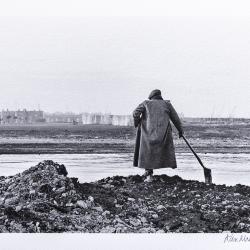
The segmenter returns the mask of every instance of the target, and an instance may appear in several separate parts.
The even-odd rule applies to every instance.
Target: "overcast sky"
[[[164,99],[170,99],[178,112],[187,116],[210,117],[250,117],[249,101],[250,97],[250,20],[247,16],[215,17],[210,16],[204,17],[195,16],[181,17],[81,17],[74,16],[62,17],[50,17],[46,16],[36,17],[25,15],[21,17],[1,17],[0,22],[0,109],[15,109],[20,108],[37,109],[39,104],[42,110],[50,112],[57,111],[92,112],[110,112],[116,114],[130,114],[137,105],[148,97],[149,92],[155,88],[162,89]]]

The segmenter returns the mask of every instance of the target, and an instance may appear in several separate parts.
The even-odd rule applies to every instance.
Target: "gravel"
[[[109,177],[92,183],[79,183],[77,178],[69,178],[66,167],[49,160],[40,163],[15,176],[0,177],[0,232],[4,233],[9,232],[22,233],[81,232],[94,233],[98,232],[107,233],[158,233],[179,232],[190,233],[231,232],[235,233],[250,232],[250,187],[239,184],[235,186],[217,185],[213,184],[209,185],[201,182],[184,180],[177,176],[170,177],[166,175],[154,176],[152,183],[145,183],[140,175],[126,177],[120,176]]]

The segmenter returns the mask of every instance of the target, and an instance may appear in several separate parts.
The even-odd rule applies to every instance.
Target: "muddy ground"
[[[231,186],[207,184],[201,182],[184,180],[177,176],[170,177],[166,175],[155,176],[152,183],[148,183],[139,175],[126,177],[118,176],[104,179],[91,183],[79,183],[77,178],[68,178],[66,166],[49,161],[45,161],[14,176],[0,177],[0,232],[45,232],[49,233],[58,232],[81,232],[96,233],[100,232],[113,233],[166,233],[173,232],[196,233],[209,232],[213,233],[224,232],[250,232],[250,187],[241,185]]]
[[[43,124],[39,125],[25,125],[21,126],[5,125],[0,125],[0,154],[47,154],[62,153],[66,154],[73,153],[129,153],[133,152],[136,132],[135,128],[131,127],[100,125],[82,125],[60,124]],[[187,138],[199,153],[250,153],[250,121],[246,120],[227,123],[215,120],[212,124],[211,121],[196,122],[184,121],[184,126],[185,134]],[[177,152],[189,152],[189,150],[183,141],[179,139],[176,131],[174,128],[174,139]]]

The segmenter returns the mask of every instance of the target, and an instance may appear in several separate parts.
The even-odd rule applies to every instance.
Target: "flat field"
[[[35,125],[0,125],[0,154],[35,154],[62,153],[66,154],[71,153],[114,153],[133,152],[136,132],[136,129],[132,127],[104,125],[83,125],[61,124],[37,124]],[[184,120],[183,124],[186,137],[198,152],[209,153],[250,153],[250,119],[233,119],[229,120],[221,119],[206,120],[198,119],[190,120]],[[173,125],[174,140],[177,152],[188,152],[189,150],[182,139],[178,138],[177,132]]]

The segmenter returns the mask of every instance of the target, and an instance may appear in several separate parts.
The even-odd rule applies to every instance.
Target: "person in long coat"
[[[134,166],[145,169],[144,177],[147,177],[147,180],[152,181],[153,169],[167,168],[171,168],[173,169],[177,167],[171,127],[170,120],[175,126],[179,133],[179,137],[181,138],[183,134],[183,130],[181,121],[177,113],[169,100],[163,100],[160,90],[156,89],[150,93],[148,99],[141,103],[133,112],[134,124],[137,128],[136,143],[134,157]]]

